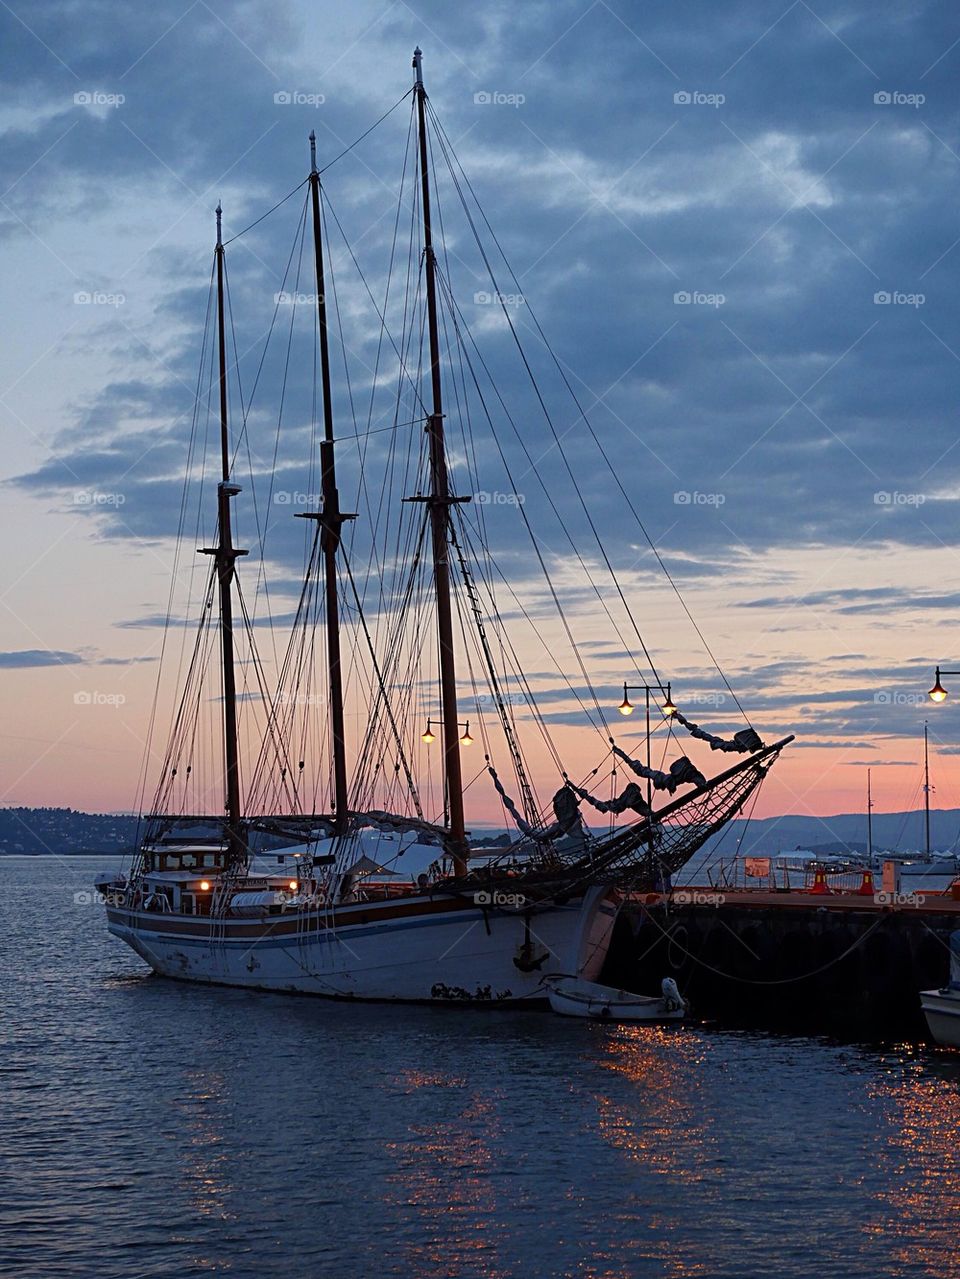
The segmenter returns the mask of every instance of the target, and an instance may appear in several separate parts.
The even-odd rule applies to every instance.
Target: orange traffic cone
[[[875,893],[873,871],[869,868],[865,868],[863,872],[861,884],[857,890],[857,895],[873,897]]]
[[[821,869],[817,869],[815,873],[814,883],[809,890],[810,894],[825,895],[832,895],[832,890],[827,882],[825,872]]]

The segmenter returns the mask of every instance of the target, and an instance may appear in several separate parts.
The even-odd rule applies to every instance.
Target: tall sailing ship
[[[563,973],[593,981],[601,972],[624,894],[661,885],[750,801],[790,737],[765,746],[750,723],[727,738],[708,732],[681,714],[644,644],[614,561],[606,549],[484,247],[480,229],[494,235],[425,92],[418,49],[413,86],[383,118],[409,98],[410,116],[385,292],[376,300],[321,182],[314,135],[300,218],[284,281],[307,245],[317,292],[308,296],[319,399],[309,450],[319,457],[319,499],[305,519],[304,570],[287,646],[271,691],[254,640],[262,621],[246,603],[237,569],[237,457],[250,448],[252,391],[234,422],[228,335],[233,326],[220,207],[199,387],[206,375],[210,418],[218,427],[215,535],[201,553],[211,557],[161,775],[130,873],[101,879],[109,929],[164,977],[350,999],[492,1004],[546,1001],[549,980]],[[499,332],[514,343],[554,453],[592,540],[589,554],[577,549],[567,498],[551,493],[522,430],[495,385],[454,291],[452,260],[464,247],[444,242],[435,182],[443,165],[489,275]],[[645,749],[617,745],[564,596],[585,586],[616,647],[635,671],[646,702]],[[511,431],[570,554],[549,553],[522,501],[472,503],[464,479],[481,492],[479,457],[496,457],[512,480],[504,436]],[[565,767],[571,740],[552,727],[566,717],[550,710],[512,635],[516,626],[536,636],[567,701],[596,739],[596,766],[578,780]],[[375,358],[356,361],[371,396],[366,423],[357,414],[343,325],[363,300],[380,325]],[[642,531],[635,507],[528,306],[523,309],[576,406],[579,434]],[[466,791],[498,804],[510,841],[484,848],[467,831]],[[681,730],[735,763],[708,777],[686,754],[665,762]],[[358,282],[346,298],[333,280],[332,228],[340,232]],[[362,516],[341,509],[337,472],[348,446]],[[540,575],[539,601],[520,598],[504,560]],[[530,764],[531,748],[557,776],[550,802],[539,799]],[[530,546],[522,559],[499,527],[508,515]],[[393,400],[383,428],[373,406],[385,387]],[[563,669],[556,633],[575,660],[576,681]],[[187,471],[196,472],[200,447],[196,417]],[[338,338],[345,371],[338,387],[331,349]],[[666,741],[659,769],[651,760],[651,735]],[[540,603],[553,608],[558,631],[547,633]],[[409,245],[397,249],[403,214],[409,219]],[[603,822],[600,832],[584,822],[583,805]],[[564,562],[580,573],[574,589],[565,581]],[[259,474],[271,489],[276,466],[266,463]],[[606,798],[596,793],[600,773],[612,783]],[[335,433],[336,414],[350,413],[349,427]],[[631,713],[628,680],[619,711]],[[287,396],[288,342],[280,402]],[[261,529],[260,563],[270,563]],[[480,766],[466,778],[467,757]]]

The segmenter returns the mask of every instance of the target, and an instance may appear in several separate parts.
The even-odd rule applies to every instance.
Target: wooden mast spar
[[[418,46],[413,55],[418,121],[419,155],[432,404],[426,428],[429,440],[431,487],[428,503],[431,523],[439,654],[445,781],[450,833],[448,848],[457,876],[465,872],[467,854],[457,700],[456,673],[451,601],[449,551],[449,508],[455,502],[467,500],[450,495],[445,448],[436,288],[436,265],[432,240],[430,192],[425,113],[426,95],[422,79],[421,52]]]
[[[213,555],[218,578],[224,718],[225,798],[227,849],[227,872],[234,871],[246,861],[246,846],[241,813],[232,590],[236,559],[248,552],[233,546],[230,499],[242,490],[230,480],[230,468],[224,294],[224,246],[222,240],[222,210],[219,203],[216,210],[217,239],[215,251],[217,284],[217,310],[219,373],[219,403],[221,450],[221,481],[218,486],[218,543],[216,547],[202,549],[202,553]]]
[[[336,478],[332,395],[320,204],[320,183],[316,160],[316,134],[310,133],[311,167],[309,178],[312,205],[324,434],[320,446],[322,510],[300,516],[320,521],[324,576],[330,718],[332,745],[334,794],[334,833],[341,836],[347,832],[349,820],[337,570],[337,556],[343,523],[356,515],[341,512]]]

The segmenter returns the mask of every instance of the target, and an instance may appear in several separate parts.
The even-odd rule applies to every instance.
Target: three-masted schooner
[[[198,635],[157,793],[131,873],[100,881],[110,930],[165,977],[353,999],[499,1004],[546,1000],[546,980],[562,973],[593,980],[600,974],[624,891],[662,883],[751,798],[789,737],[766,747],[749,724],[728,740],[685,719],[669,698],[662,719],[671,737],[677,724],[716,751],[742,757],[709,780],[685,755],[660,770],[643,760],[602,737],[607,759],[631,781],[604,800],[590,789],[592,773],[578,782],[568,775],[497,603],[497,561],[452,479],[445,397],[483,402],[477,371],[485,368],[454,299],[446,247],[438,247],[430,181],[439,154],[449,158],[450,146],[428,103],[417,49],[411,95],[412,236],[403,335],[387,337],[412,420],[391,422],[391,439],[406,439],[406,473],[385,476],[413,482],[399,506],[389,550],[370,554],[365,585],[346,558],[345,525],[358,517],[340,508],[331,331],[328,219],[313,134],[302,225],[312,233],[317,377],[321,394],[318,510],[302,513],[311,529],[304,582],[278,689],[269,696],[259,755],[250,784],[243,786],[235,645],[238,581],[232,504],[237,497],[229,400],[225,252],[219,205],[212,280],[216,358],[209,375],[217,390],[219,441],[216,536]],[[210,785],[224,796],[224,813],[191,811],[201,669],[213,653],[219,665],[222,770]],[[467,830],[463,754],[471,743],[470,718],[484,741],[483,777],[516,834],[510,845],[477,853]],[[559,783],[550,808],[538,801],[520,739],[531,723],[550,745]],[[323,705],[290,693],[312,659],[315,636],[323,653]],[[438,738],[433,767],[442,760],[442,782],[425,799],[414,757]],[[348,739],[345,689],[352,679],[354,701],[366,703],[356,743]],[[532,546],[572,645],[570,623],[538,542]],[[582,802],[612,818],[606,833],[591,832],[580,815]],[[470,187],[461,170],[451,169],[459,194]],[[429,649],[433,666],[424,678],[420,662]],[[525,615],[524,603],[511,594],[511,611]],[[470,693],[464,697],[463,658],[469,670]],[[319,724],[324,742],[310,761]],[[600,608],[609,615],[607,600],[594,584]],[[599,703],[597,730],[609,734]],[[404,872],[420,852],[422,869]]]

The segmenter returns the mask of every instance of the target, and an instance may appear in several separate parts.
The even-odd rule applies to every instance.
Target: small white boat
[[[599,1020],[660,1022],[681,1020],[686,1014],[686,1005],[672,977],[663,979],[661,996],[644,996],[571,977],[559,976],[549,979],[546,984],[551,1008],[560,1015]]]
[[[920,992],[921,1002],[931,1036],[938,1044],[960,1048],[960,929],[950,934],[950,971],[948,985],[938,990],[929,990]]]

